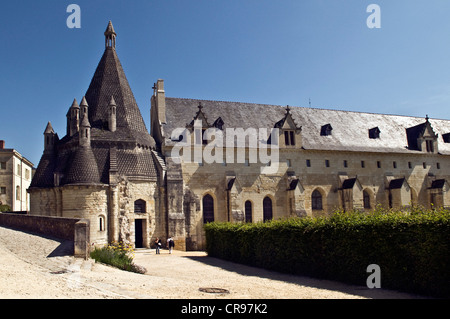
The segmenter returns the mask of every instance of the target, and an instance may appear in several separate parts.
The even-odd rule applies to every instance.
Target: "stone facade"
[[[0,143],[0,204],[8,207],[13,211],[28,211],[30,208],[30,200],[27,191],[32,179],[34,164],[20,154],[17,150],[5,148],[5,141],[1,140]]]
[[[96,245],[104,245],[115,240],[133,244],[136,247],[150,247],[154,237],[167,237],[163,182],[165,171],[164,161],[155,150],[155,142],[147,130],[115,50],[116,34],[110,21],[105,32],[105,50],[88,88],[79,105],[75,98],[67,112],[67,127],[66,134],[61,140],[49,122],[44,132],[44,151],[29,190],[31,198],[30,214],[88,219],[90,223],[90,241]]]
[[[369,211],[380,205],[386,208],[402,209],[412,205],[421,205],[426,208],[439,207],[450,207],[449,195],[450,165],[450,144],[441,136],[450,132],[450,122],[445,120],[435,120],[351,112],[251,104],[245,103],[166,98],[163,80],[158,80],[154,87],[151,115],[153,134],[159,149],[168,163],[177,162],[168,166],[168,174],[177,175],[176,208],[183,206],[183,215],[179,214],[173,221],[181,230],[178,236],[186,240],[186,249],[205,249],[205,241],[203,227],[206,215],[212,215],[209,220],[237,222],[257,222],[294,216],[326,216],[339,209],[350,210],[355,209]],[[278,129],[277,155],[270,164],[278,168],[268,173],[263,172],[269,165],[258,158],[252,161],[251,126],[257,129]],[[227,128],[242,128],[240,132],[248,135],[246,144],[221,144],[218,158],[212,162],[204,157],[211,154],[210,147],[218,133],[208,137],[207,130],[211,129],[228,134]],[[244,161],[238,162],[238,152],[244,154]],[[227,155],[229,151],[234,154],[230,161]],[[203,138],[197,139],[197,129]],[[203,125],[196,128],[196,120]],[[201,155],[199,160],[195,156],[196,152]],[[163,115],[164,121],[158,120]]]
[[[151,132],[147,131],[115,51],[116,34],[110,22],[105,33],[106,48],[88,89],[80,104],[74,100],[67,114],[67,135],[60,140],[49,122],[44,133],[44,152],[30,188],[32,214],[84,218],[90,221],[90,240],[99,245],[118,240],[132,243],[137,247],[150,247],[157,236],[164,242],[169,236],[175,239],[175,249],[200,250],[205,248],[204,224],[211,221],[256,222],[289,217],[327,216],[337,209],[369,211],[379,205],[396,209],[418,204],[427,207],[450,207],[450,121],[435,119],[295,107],[166,97],[164,82],[161,78],[154,84],[150,110]]]

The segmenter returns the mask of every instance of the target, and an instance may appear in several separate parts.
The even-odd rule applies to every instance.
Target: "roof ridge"
[[[340,112],[344,112],[363,114],[381,115],[390,116],[396,116],[409,118],[420,119],[426,119],[418,116],[413,116],[398,114],[379,113],[373,112],[369,112],[350,110],[346,110],[333,108],[317,107],[312,107],[292,105],[288,105],[291,109],[294,108],[308,109],[317,110],[329,111]],[[237,101],[215,100],[205,99],[189,98],[169,97],[165,97],[167,98],[183,100],[190,100],[210,102],[231,103],[235,103],[253,105],[267,106],[287,108],[285,107],[287,106],[276,104],[259,103],[253,102],[241,102]],[[431,120],[439,120],[448,121],[448,119],[438,118],[428,118]]]

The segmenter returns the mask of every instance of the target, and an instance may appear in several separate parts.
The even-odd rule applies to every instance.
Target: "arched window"
[[[104,216],[99,216],[99,231],[105,231],[105,220]]]
[[[140,199],[139,199],[134,202],[134,212],[137,213],[146,213],[146,202],[144,200]]]
[[[266,221],[273,219],[272,201],[269,197],[265,197],[263,201],[263,220]]]
[[[208,194],[203,197],[203,221],[205,224],[214,221],[214,200],[212,196]]]
[[[322,199],[322,195],[318,190],[314,190],[311,197],[312,207],[313,210],[322,210],[323,208]]]
[[[371,209],[371,202],[370,195],[368,191],[364,190],[363,193],[363,204],[365,209]]]
[[[252,222],[252,204],[249,200],[245,202],[245,222],[250,223]]]

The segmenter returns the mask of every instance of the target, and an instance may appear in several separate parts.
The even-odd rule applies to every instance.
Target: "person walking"
[[[172,254],[173,249],[175,245],[174,241],[172,237],[169,237],[167,241],[169,250],[169,254]]]
[[[157,237],[155,241],[156,250],[156,254],[160,254],[161,244],[161,240]]]

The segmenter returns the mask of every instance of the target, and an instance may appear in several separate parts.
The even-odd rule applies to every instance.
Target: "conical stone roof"
[[[85,96],[89,106],[89,121],[92,128],[103,129],[107,126],[110,102],[113,97],[116,104],[116,121],[117,133],[115,135],[122,133],[122,137],[126,136],[130,136],[136,139],[137,143],[150,147],[154,147],[155,143],[153,139],[149,134],[125,74],[114,47],[107,46],[94,74]]]
[[[87,147],[79,144],[80,132],[71,135],[67,135],[56,143],[54,152],[44,153],[32,182],[32,187],[46,187],[61,186],[67,184],[108,184],[111,165],[113,161],[116,172],[119,176],[126,176],[141,180],[157,180],[155,165],[151,150],[155,147],[155,141],[148,132],[116,52],[115,45],[106,43],[103,55],[96,69],[84,98],[78,107],[86,110],[88,117],[82,117],[83,109],[80,115],[80,127],[90,128],[90,142]],[[108,127],[110,116],[110,103],[116,103],[116,131],[111,131]],[[116,35],[111,21],[105,32],[105,36]],[[46,130],[53,131],[49,123]],[[60,176],[59,180],[55,176]]]

